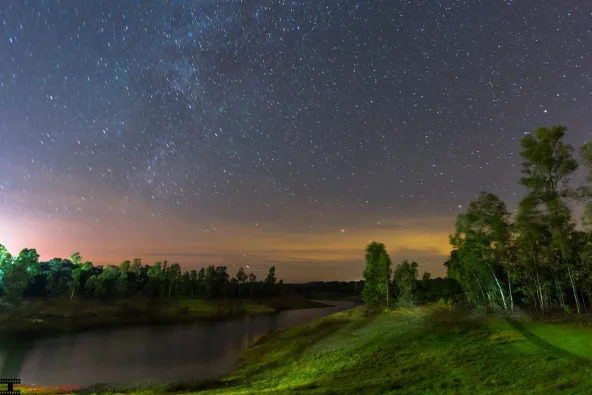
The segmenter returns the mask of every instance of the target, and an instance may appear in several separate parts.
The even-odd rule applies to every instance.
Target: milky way
[[[320,1],[113,1],[98,2],[13,0],[0,5],[0,240],[10,248],[38,247],[43,255],[67,255],[77,249],[97,262],[111,263],[137,255],[178,259],[186,268],[223,260],[228,265],[259,264],[260,270],[276,262],[290,278],[359,278],[364,244],[379,237],[397,258],[417,259],[424,268],[439,274],[454,216],[484,188],[501,196],[512,208],[520,197],[518,139],[538,126],[562,123],[569,127],[569,141],[578,146],[591,135],[592,3],[573,1]]]

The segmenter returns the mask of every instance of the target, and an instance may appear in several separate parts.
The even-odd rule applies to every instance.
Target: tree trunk
[[[389,297],[388,276],[387,274],[386,283],[386,306],[388,309],[389,305]]]
[[[579,299],[577,292],[577,288],[576,287],[575,282],[571,273],[571,270],[569,266],[568,267],[568,273],[570,280],[574,296],[575,301],[576,303],[577,313],[580,314],[581,312],[580,304]]]
[[[537,268],[536,255],[534,248],[533,249],[532,253],[533,257],[533,264],[536,275],[536,279],[540,301],[541,312],[544,313],[545,311],[545,307],[542,290],[541,288],[539,276]]]
[[[565,303],[562,290],[558,281],[557,275],[558,274],[554,273],[554,277],[557,291],[560,304],[560,305],[562,309],[565,309]]]
[[[535,269],[537,282],[538,291],[540,300],[541,312],[544,313],[545,311],[545,307],[544,298],[542,290],[538,273],[538,270]]]
[[[514,305],[512,291],[511,279],[509,274],[507,274],[508,280],[509,289],[510,303],[510,310],[513,311],[514,309]]]
[[[491,272],[498,287],[502,300],[502,302],[504,306],[504,310],[508,311],[507,310],[507,306],[503,290],[493,270],[492,266],[488,263],[484,253],[482,249],[481,253],[484,260],[487,265],[490,269]]]
[[[489,265],[491,271],[495,281],[499,290],[500,295],[501,295],[504,308],[505,312],[506,311],[508,310],[506,301],[504,293],[500,283],[491,266]]]
[[[474,274],[474,275],[476,279],[482,294],[483,298],[484,298],[484,302],[487,302],[488,299],[482,286],[480,280],[476,274]]]

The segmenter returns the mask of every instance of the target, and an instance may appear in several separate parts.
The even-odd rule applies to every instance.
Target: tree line
[[[141,259],[125,261],[119,265],[95,266],[90,261],[84,261],[79,253],[72,254],[69,259],[56,258],[45,262],[39,262],[39,255],[35,249],[24,249],[16,256],[12,256],[4,246],[0,244],[0,300],[10,303],[18,302],[22,297],[66,297],[70,299],[81,298],[106,298],[139,296],[152,297],[173,297],[178,296],[208,298],[231,297],[262,297],[283,294],[283,280],[277,280],[274,265],[270,268],[266,277],[259,281],[254,273],[247,274],[241,266],[235,276],[231,278],[226,266],[209,266],[196,270],[182,272],[180,265],[176,263],[170,264],[166,261],[157,262],[153,265],[143,265]]]
[[[391,260],[383,243],[373,242],[367,246],[365,255],[366,267],[363,273],[364,280],[361,294],[365,302],[370,305],[377,305],[387,307],[410,307],[422,302],[429,302],[440,301],[446,303],[454,303],[462,292],[460,284],[452,278],[440,278],[432,279],[429,272],[424,272],[419,280],[418,263],[405,260],[396,266],[393,272]]]
[[[526,192],[514,213],[508,211],[504,202],[494,194],[482,192],[476,201],[470,204],[466,212],[457,217],[455,233],[449,238],[453,249],[445,264],[449,276],[461,282],[468,303],[490,310],[513,310],[516,303],[524,304],[544,313],[554,310],[575,311],[579,313],[590,308],[592,301],[592,189],[588,183],[592,180],[592,142],[582,144],[578,161],[574,154],[574,148],[564,141],[566,130],[564,126],[558,125],[551,128],[540,128],[521,139],[522,175],[520,182]],[[581,162],[587,169],[586,184],[578,186],[574,185],[574,178]],[[571,207],[578,206],[585,208],[578,227]]]
[[[586,142],[579,148],[579,157],[575,157],[575,148],[564,141],[567,127],[557,125],[550,128],[540,128],[522,138],[520,142],[522,163],[520,184],[526,190],[515,211],[510,212],[504,202],[492,193],[482,192],[456,220],[454,233],[449,239],[452,250],[445,264],[448,280],[454,280],[461,286],[465,301],[470,305],[486,311],[512,311],[519,305],[544,313],[560,310],[580,313],[592,307],[592,184],[592,142]],[[390,259],[383,244],[373,243],[366,248],[365,286],[361,294],[368,303],[386,306],[395,305],[407,306],[417,302],[422,282],[418,278],[417,263],[405,261],[392,271]],[[587,174],[584,185],[575,185],[574,179],[581,164],[585,167]],[[574,216],[573,207],[584,208],[579,223]]]

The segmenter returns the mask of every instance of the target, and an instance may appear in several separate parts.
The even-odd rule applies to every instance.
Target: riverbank
[[[573,320],[540,321],[522,316],[507,317],[475,316],[469,312],[436,306],[427,306],[408,310],[399,310],[368,316],[363,306],[322,318],[308,324],[268,335],[242,353],[234,371],[217,381],[198,383],[183,383],[122,389],[118,393],[138,394],[185,393],[216,394],[291,394],[295,393],[328,394],[406,394],[410,393],[463,394],[483,393],[488,394],[577,394],[592,393],[591,365],[592,357],[592,340],[591,317],[579,317]]]
[[[0,334],[7,334],[33,336],[48,335],[89,330],[137,325],[162,325],[189,322],[197,320],[217,319],[246,314],[268,314],[284,310],[326,307],[326,305],[299,298],[273,298],[257,300],[253,299],[229,299],[209,300],[193,298],[189,299],[156,299],[135,298],[108,301],[90,300],[40,299],[25,300],[13,309],[0,314]]]

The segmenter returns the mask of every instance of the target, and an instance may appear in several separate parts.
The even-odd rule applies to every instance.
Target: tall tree
[[[275,275],[275,266],[271,266],[268,273],[264,281],[266,283],[264,284],[275,285],[277,281],[277,279]]]
[[[398,292],[398,304],[403,307],[409,307],[415,305],[416,301],[416,287],[418,275],[418,264],[415,262],[409,262],[406,260],[396,267],[393,274],[393,282],[396,284]]]
[[[205,296],[208,298],[212,298],[214,294],[216,286],[216,270],[214,266],[213,265],[209,265],[205,270],[204,282],[205,288]]]
[[[242,295],[242,285],[246,282],[248,277],[243,268],[242,266],[237,273],[236,278],[238,282],[238,289],[239,297],[243,296]]]
[[[82,268],[81,269],[80,267],[73,270],[72,269],[71,279],[68,284],[69,290],[69,296],[70,300],[72,300],[79,294],[81,286],[81,282]]]
[[[199,271],[197,275],[197,292],[198,296],[202,297],[205,296],[206,288],[206,281],[205,283],[206,276],[206,272],[204,267],[202,267]]]
[[[5,278],[5,274],[9,271],[11,267],[13,262],[13,258],[4,245],[0,244],[0,297],[4,296],[6,292]]]
[[[190,280],[189,278],[190,284],[190,296],[195,296],[198,291],[198,272],[194,269],[190,271]]]
[[[179,264],[177,263],[173,263],[167,270],[166,274],[168,285],[168,295],[170,298],[176,289],[181,273],[181,269]]]
[[[121,273],[126,273],[130,272],[131,266],[131,262],[128,260],[126,260],[119,265],[119,269]]]
[[[82,266],[83,264],[81,254],[78,252],[76,252],[70,255],[70,261],[76,265],[78,266]]]
[[[257,282],[257,278],[255,274],[251,273],[249,275],[249,296],[251,297],[253,296],[253,292],[255,289],[256,284]]]
[[[35,249],[24,248],[19,254],[5,270],[3,275],[4,279],[6,296],[8,301],[12,303],[19,301],[21,299],[30,279],[36,275],[39,267],[39,255]]]
[[[383,243],[373,242],[366,247],[366,267],[363,275],[365,280],[362,295],[364,301],[369,304],[379,305],[389,307],[389,286],[391,274],[391,261]]]
[[[458,253],[463,269],[462,276],[458,279],[467,289],[470,282],[476,282],[471,287],[480,291],[483,299],[475,298],[494,308],[498,299],[504,310],[509,310],[510,304],[505,285],[502,280],[503,268],[501,261],[505,256],[505,252],[510,241],[508,218],[509,214],[504,203],[496,196],[490,193],[482,192],[477,200],[470,203],[466,213],[458,216],[456,223],[456,233],[451,239],[451,243]],[[494,296],[492,289],[499,295],[499,299]],[[474,292],[473,297],[480,294]]]
[[[521,155],[524,160],[522,164],[522,176],[520,183],[527,188],[527,198],[531,199],[535,207],[542,206],[546,211],[546,217],[551,234],[551,251],[557,251],[557,258],[551,257],[552,270],[556,272],[564,272],[571,286],[578,313],[580,313],[580,303],[575,281],[574,272],[578,270],[574,267],[575,261],[570,238],[574,228],[571,213],[563,199],[576,194],[570,186],[571,177],[578,167],[578,163],[573,157],[573,147],[563,141],[567,129],[561,125],[555,125],[551,129],[539,128],[532,134],[526,135],[521,141]],[[562,294],[557,296],[562,299]]]

